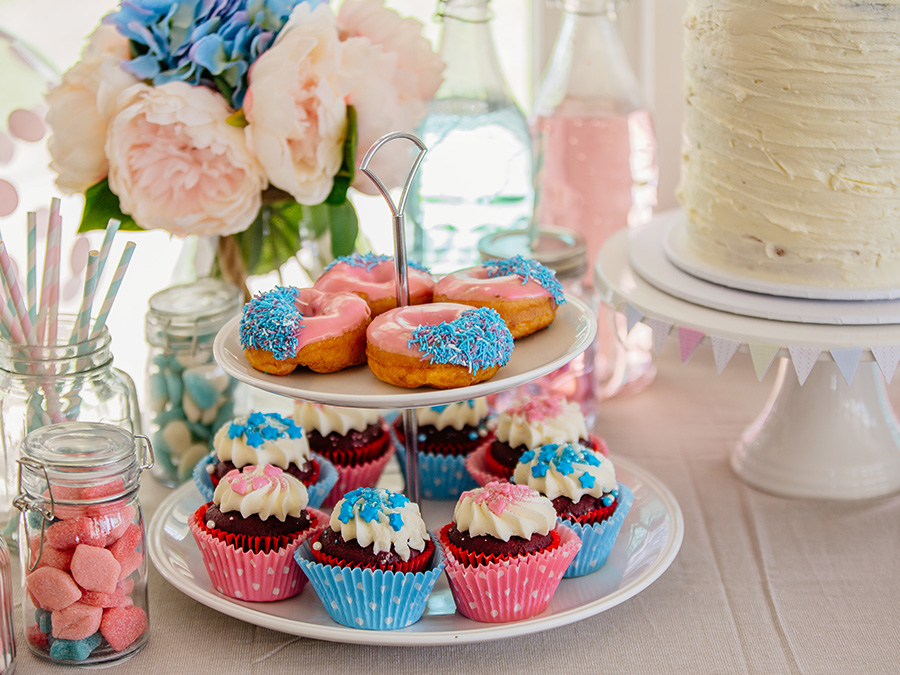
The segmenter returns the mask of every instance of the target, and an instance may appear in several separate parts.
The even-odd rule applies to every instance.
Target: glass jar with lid
[[[13,503],[22,513],[19,529],[21,576],[25,591],[23,603],[24,631],[29,648],[37,656],[58,663],[85,665],[113,661],[126,657],[146,645],[149,633],[145,528],[138,492],[141,472],[153,465],[153,451],[147,439],[108,424],[74,422],[46,426],[27,435],[19,462],[19,494]],[[146,441],[139,452],[136,439]]]
[[[190,478],[192,469],[200,459],[210,451],[215,431],[234,416],[234,390],[236,382],[217,365],[213,356],[213,342],[219,330],[240,311],[242,304],[241,292],[236,286],[217,279],[207,278],[191,283],[173,286],[154,294],[150,299],[146,322],[146,338],[150,347],[147,369],[147,399],[148,429],[154,444],[157,460],[153,475],[164,484],[174,486]]]

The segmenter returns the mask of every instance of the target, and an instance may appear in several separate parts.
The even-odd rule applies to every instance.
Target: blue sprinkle
[[[522,454],[520,458],[520,463],[529,463],[534,457],[536,453],[532,450],[528,450]]]
[[[379,511],[374,505],[370,503],[365,503],[360,510],[360,514],[365,522],[370,522],[378,520],[378,515]]]
[[[274,427],[268,425],[261,428],[260,435],[266,440],[273,440],[279,437],[279,431]]]
[[[602,497],[601,501],[604,506],[609,506],[614,502],[614,498],[608,494]]]
[[[243,435],[244,431],[244,426],[234,423],[232,423],[229,428],[228,434],[229,438],[234,439],[239,437]]]
[[[349,501],[345,501],[342,505],[339,516],[340,521],[345,524],[349,522],[353,517],[353,503]]]
[[[579,481],[582,488],[589,489],[593,488],[595,484],[596,478],[592,475],[586,472],[585,472],[579,477]]]
[[[545,477],[547,473],[548,469],[548,465],[541,463],[542,464],[537,464],[532,467],[532,475],[535,477]]]
[[[395,508],[399,508],[405,506],[410,503],[410,500],[402,494],[391,492],[388,493],[387,501],[390,507]]]
[[[252,430],[248,430],[246,434],[246,444],[254,448],[258,448],[265,442],[262,436],[259,432]]]
[[[432,406],[431,409],[432,410],[438,413],[440,413],[444,411],[448,406],[449,408],[449,404],[446,404],[442,405]]]
[[[331,268],[340,263],[344,263],[352,267],[357,267],[362,268],[369,272],[376,266],[386,261],[393,261],[392,256],[386,255],[379,255],[372,253],[361,254],[355,253],[350,255],[337,258],[327,265],[324,271],[328,272]],[[431,274],[430,270],[420,263],[407,260],[408,267],[418,270],[427,274]]]
[[[302,428],[292,423],[290,423],[285,430],[286,433],[289,438],[294,439],[302,437],[304,432]]]
[[[303,328],[302,320],[303,316],[295,305],[298,289],[291,287],[278,287],[255,296],[244,306],[240,326],[240,336],[241,346],[246,349],[259,349],[271,352],[276,360],[285,360],[296,355],[298,343],[297,333]]]
[[[434,325],[421,325],[414,328],[407,345],[430,357],[430,363],[461,365],[467,367],[470,373],[500,365],[504,366],[508,362],[514,345],[512,336],[504,321],[495,310],[488,308],[479,308],[463,312],[458,318],[450,322],[444,322]]]
[[[479,436],[479,434],[475,431],[471,431],[468,435],[469,440],[476,440]]]
[[[520,254],[511,258],[496,260],[489,260],[483,263],[483,267],[488,270],[489,279],[503,276],[516,275],[522,277],[522,285],[526,284],[529,280],[533,280],[539,284],[546,290],[550,292],[556,304],[562,304],[566,302],[562,286],[556,277],[556,272],[534,260],[524,258]]]
[[[394,530],[399,532],[402,528],[404,524],[401,514],[396,512],[389,514],[389,521],[390,525]]]
[[[255,427],[259,427],[261,425],[266,424],[266,416],[259,412],[254,412],[248,416],[247,420],[247,424]]]
[[[427,436],[423,433],[419,434],[418,434],[417,438],[420,443],[424,443],[427,439]]]
[[[567,460],[561,460],[557,462],[557,470],[563,475],[568,475],[574,472],[574,470],[571,462]]]
[[[603,460],[592,452],[589,453],[584,453],[583,458],[586,463],[593,466],[600,466]]]

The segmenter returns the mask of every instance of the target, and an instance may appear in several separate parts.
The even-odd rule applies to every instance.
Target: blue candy
[[[50,648],[50,657],[59,660],[84,661],[89,657],[92,651],[100,645],[102,641],[101,633],[96,633],[80,640],[70,640],[56,639],[52,644]]]
[[[35,609],[35,619],[39,629],[43,633],[50,634],[52,627],[52,620],[51,622],[52,615],[50,611],[39,609]]]
[[[188,396],[196,403],[199,408],[206,410],[215,406],[222,392],[216,386],[207,376],[208,373],[215,373],[216,367],[214,364],[211,368],[201,368],[186,370],[183,376],[184,389]]]

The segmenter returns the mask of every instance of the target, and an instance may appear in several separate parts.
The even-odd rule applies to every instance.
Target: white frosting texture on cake
[[[214,493],[213,501],[219,508],[221,512],[238,511],[245,518],[255,514],[263,520],[273,517],[283,522],[288,517],[299,517],[308,504],[308,493],[302,482],[278,468],[270,465],[246,466],[243,470],[233,469],[221,479]]]
[[[562,496],[577,504],[585,494],[598,498],[617,489],[614,466],[611,461],[600,454],[576,444],[548,445],[535,451],[530,450],[523,454],[514,470],[513,481],[517,484],[528,485],[552,500]]]
[[[231,461],[238,469],[248,465],[268,464],[285,469],[292,463],[301,468],[306,465],[310,457],[310,450],[305,433],[290,419],[275,413],[265,413],[255,412],[224,425],[219,429],[214,438],[214,448],[219,461]]]
[[[581,439],[588,439],[585,417],[577,404],[558,396],[538,396],[515,404],[500,413],[496,420],[496,439],[514,448],[524,445],[531,450],[552,443],[576,443]]]
[[[294,407],[293,420],[304,429],[317,431],[323,436],[336,432],[342,435],[348,434],[351,430],[362,431],[371,425],[379,423],[379,415],[377,410],[330,406],[302,401],[296,401]]]
[[[488,405],[483,397],[449,404],[417,409],[416,414],[418,424],[422,426],[433,426],[439,430],[451,427],[457,430],[461,430],[466,426],[477,427],[488,415]]]
[[[900,65],[896,43],[900,28],[900,0],[689,0],[684,22],[685,138],[679,198],[686,213],[688,244],[699,258],[720,268],[751,277],[786,283],[849,288],[887,288],[900,286]]]
[[[481,488],[463,492],[455,507],[453,519],[459,532],[468,532],[471,537],[487,535],[507,542],[513,536],[528,540],[535,534],[545,535],[556,526],[557,514],[551,501],[528,486],[494,481]]]
[[[373,546],[373,553],[394,551],[405,561],[411,557],[413,550],[422,552],[430,538],[418,506],[402,495],[384,489],[368,488],[359,488],[348,493],[334,506],[330,521],[331,528],[340,534],[344,541],[356,540],[361,547]]]

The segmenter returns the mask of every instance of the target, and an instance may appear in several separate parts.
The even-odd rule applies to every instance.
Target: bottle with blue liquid
[[[491,31],[490,0],[439,0],[436,16],[442,23],[439,49],[446,66],[443,83],[430,104],[428,113],[416,132],[429,149],[416,177],[407,207],[411,259],[421,262],[439,275],[479,263],[478,241],[484,236],[500,230],[522,227],[532,218],[533,202],[531,141],[527,122],[511,93],[500,66]]]

